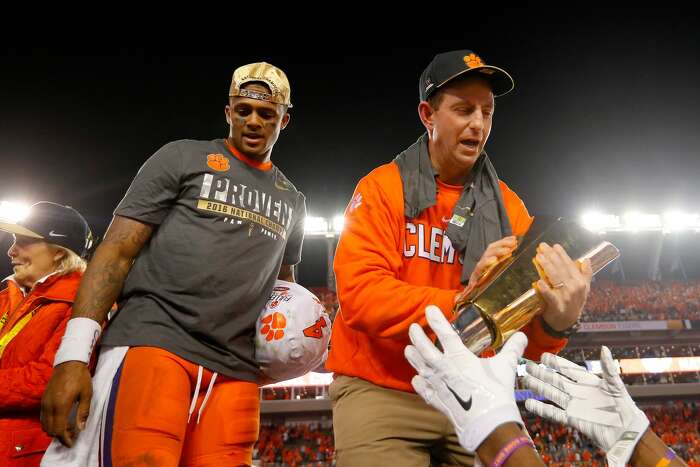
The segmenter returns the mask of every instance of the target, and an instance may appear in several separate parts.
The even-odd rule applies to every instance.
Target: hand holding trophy
[[[488,348],[497,349],[514,333],[521,329],[545,309],[547,302],[555,301],[554,295],[567,284],[563,281],[547,277],[541,244],[556,245],[563,250],[557,253],[574,258],[584,274],[596,274],[619,256],[619,250],[607,241],[600,241],[577,224],[559,219],[553,220],[536,218],[527,234],[517,242],[517,246],[510,254],[502,255],[498,261],[481,270],[477,277],[473,276],[465,292],[458,299],[455,305],[456,318],[453,323],[465,345],[476,354]],[[549,293],[548,301],[542,297]]]

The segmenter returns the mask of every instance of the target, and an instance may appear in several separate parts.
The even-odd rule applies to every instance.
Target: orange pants
[[[105,467],[168,466],[232,466],[251,465],[253,447],[259,433],[259,389],[256,383],[236,380],[218,374],[198,424],[198,414],[213,376],[211,370],[203,369],[196,405],[189,421],[188,416],[198,377],[199,366],[162,349],[149,347],[134,347],[129,350],[119,371],[115,377],[108,409],[102,452]]]

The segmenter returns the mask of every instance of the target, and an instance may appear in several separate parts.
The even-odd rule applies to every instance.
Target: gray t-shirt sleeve
[[[304,234],[304,220],[306,216],[305,196],[299,192],[299,196],[297,204],[297,215],[286,243],[283,259],[283,265],[296,265],[301,261],[301,257]]]
[[[145,162],[138,172],[122,200],[114,211],[115,215],[132,218],[146,223],[158,225],[162,223],[172,207],[180,192],[183,167],[182,155],[176,142],[171,142],[161,148]]]

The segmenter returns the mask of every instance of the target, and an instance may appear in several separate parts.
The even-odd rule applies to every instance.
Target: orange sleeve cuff
[[[524,357],[531,360],[536,361],[540,360],[542,353],[547,352],[554,354],[558,354],[566,345],[569,339],[561,339],[548,335],[543,328],[539,316],[537,316],[526,326],[522,330],[528,337],[528,345],[524,353]]]
[[[434,296],[431,305],[434,305],[438,307],[449,322],[454,322],[454,309],[455,297],[461,291],[457,290],[438,290]],[[434,337],[434,335],[428,325],[424,313],[422,309],[418,324],[427,331],[429,336]]]
[[[435,305],[439,307],[443,312],[446,318],[450,321],[452,321],[456,296],[461,292],[458,290],[442,290],[436,294],[436,301]]]

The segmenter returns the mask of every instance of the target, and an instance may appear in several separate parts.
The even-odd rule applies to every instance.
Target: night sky
[[[373,21],[337,26],[327,22],[283,28],[281,40],[266,28],[232,32],[210,26],[179,28],[126,27],[113,34],[109,31],[25,37],[7,33],[0,47],[0,200],[51,201],[72,205],[85,216],[101,237],[114,209],[140,165],[163,144],[176,139],[212,139],[227,136],[224,108],[232,71],[241,64],[265,60],[285,70],[292,84],[292,120],[275,147],[271,158],[307,197],[309,214],[329,216],[342,211],[359,179],[377,165],[388,162],[423,132],[417,116],[418,77],[435,53],[462,48],[472,49],[488,63],[507,69],[516,81],[515,91],[497,100],[492,133],[486,148],[501,178],[521,196],[532,213],[576,217],[591,207],[619,214],[633,208],[658,214],[672,208],[698,212],[700,163],[700,88],[698,81],[700,49],[700,23],[695,16],[679,13],[672,17],[621,11],[600,16],[562,10],[545,13],[515,11],[441,27],[438,21],[417,20]]]

